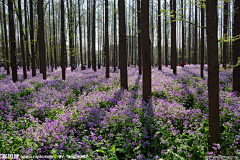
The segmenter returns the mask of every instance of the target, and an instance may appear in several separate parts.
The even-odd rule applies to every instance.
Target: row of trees
[[[161,0],[158,4],[158,1],[150,0],[149,5],[149,31],[151,51],[151,66],[157,65],[159,62],[166,65],[180,63],[180,61],[183,66],[185,61],[194,64],[207,62],[207,54],[200,54],[206,51],[206,33],[204,33],[205,20],[205,3],[201,0],[179,0],[173,5],[170,0]],[[97,64],[105,64],[107,54],[105,50],[105,32],[107,24],[109,39],[109,64],[114,67],[114,71],[119,64],[119,42],[117,37],[119,37],[119,22],[115,19],[119,19],[118,8],[115,1],[109,1],[108,7],[105,11],[105,0],[96,1],[84,0],[69,0],[65,2],[65,13],[66,17],[64,20],[66,24],[65,28],[66,36],[66,66],[70,64],[72,70],[78,64],[84,64],[95,70]],[[41,56],[38,44],[40,38],[38,32],[38,17],[38,1],[22,0],[14,3],[13,13],[15,20],[14,24],[18,33],[16,39],[17,54],[22,54],[16,58],[19,65],[28,67],[24,70],[29,70],[31,65],[41,69]],[[43,2],[43,11],[45,34],[46,65],[56,69],[61,64],[60,43],[61,38],[60,27],[61,22],[60,10],[60,1],[52,1]],[[125,5],[126,9],[126,25],[127,65],[136,65],[142,61],[139,49],[141,45],[140,30],[140,2],[134,0],[132,1],[126,1]],[[218,2],[218,35],[219,61],[225,66],[233,58],[232,55],[231,43],[232,31],[233,1],[219,1]],[[1,47],[2,51],[1,59],[5,60],[7,69],[9,75],[9,46],[8,42],[9,38],[8,30],[9,26],[8,19],[5,13],[8,9],[6,0],[2,0],[2,9],[0,13],[2,30],[0,31],[2,40]],[[177,59],[172,57],[172,52],[177,52]],[[176,30],[170,27],[176,25]],[[26,71],[23,76],[26,78]],[[177,36],[177,40],[173,39]],[[107,15],[106,10],[109,10]],[[176,33],[170,34],[175,31]]]
[[[234,65],[233,72],[233,91],[240,91],[240,68],[238,60],[240,56],[238,49],[240,26],[240,1],[234,1],[235,9],[233,35],[232,42],[233,40],[232,54],[227,54],[226,37],[226,33],[230,31],[227,25],[228,13],[223,17],[224,24],[222,28],[223,38],[219,39],[221,35],[218,31],[219,22],[218,1],[214,0],[189,1],[183,0],[157,1],[157,9],[155,6],[156,1],[143,0],[132,1],[128,3],[130,7],[126,10],[126,4],[124,0],[118,1],[118,7],[116,7],[116,1],[114,0],[112,7],[113,11],[113,27],[109,26],[109,0],[99,1],[99,2],[87,0],[86,2],[70,0],[64,3],[64,0],[58,1],[50,1],[46,3],[41,0],[37,0],[37,26],[34,22],[34,9],[33,5],[35,1],[29,0],[30,16],[30,25],[28,25],[28,13],[26,0],[24,0],[25,22],[25,26],[23,26],[21,2],[22,1],[18,0],[18,4],[12,0],[8,0],[8,26],[5,10],[5,1],[2,0],[1,26],[2,48],[4,48],[4,57],[7,69],[9,75],[9,62],[11,62],[11,66],[13,81],[17,82],[16,28],[17,24],[15,20],[17,16],[20,33],[20,44],[24,77],[27,78],[26,70],[30,70],[30,65],[32,68],[32,75],[36,76],[36,67],[35,62],[40,65],[40,72],[43,73],[43,79],[46,79],[46,70],[47,64],[53,68],[61,65],[62,71],[62,79],[66,79],[65,68],[70,60],[71,71],[73,71],[77,64],[86,64],[95,71],[98,57],[98,64],[104,63],[106,67],[106,78],[109,78],[110,54],[112,50],[112,64],[115,70],[118,62],[120,69],[121,87],[128,90],[127,71],[128,64],[138,64],[139,70],[139,74],[143,74],[143,100],[147,102],[151,96],[151,66],[157,63],[160,71],[163,62],[167,67],[169,63],[173,70],[173,74],[177,74],[176,64],[180,61],[183,68],[186,57],[189,63],[193,62],[194,64],[201,63],[201,76],[203,77],[203,65],[207,56],[208,68],[209,110],[209,144],[218,143],[220,134],[219,123],[219,46],[219,42],[223,42],[223,50],[222,54],[223,63],[223,67],[226,68],[227,57],[232,60]],[[225,0],[224,11],[232,14],[233,10],[229,10],[227,6],[234,3]],[[157,37],[154,36],[154,22],[157,22]],[[171,49],[169,55],[169,35],[169,31],[171,36]],[[165,41],[165,49],[163,54],[162,47],[163,38]],[[198,40],[201,50],[199,55],[197,54]],[[55,3],[61,6],[59,10],[55,10]],[[8,60],[8,51],[10,51],[11,61]],[[110,38],[109,36],[112,28],[114,34]],[[48,15],[49,24],[44,23]],[[88,12],[81,12],[85,6]],[[158,62],[154,62],[156,54],[158,58]],[[191,13],[193,12],[195,17],[194,22]],[[30,32],[30,42],[28,35],[28,29]],[[186,44],[186,38],[188,38],[188,48]],[[111,43],[114,47],[111,51],[110,47]],[[97,14],[97,20],[95,11],[103,14]],[[181,37],[177,39],[178,34],[181,33]],[[180,54],[178,54],[178,48],[181,48]],[[193,54],[189,51],[194,48]],[[86,47],[84,53],[82,46]],[[104,10],[99,8],[104,5]],[[187,17],[185,12],[190,12]],[[193,27],[194,33],[190,33]],[[188,34],[185,33],[188,28],[189,30]],[[117,54],[117,48],[119,48],[119,54]],[[205,40],[207,40],[207,45],[204,44]],[[167,10],[167,4],[169,4],[169,8]],[[85,21],[81,21],[84,16]],[[206,17],[206,27],[204,26]],[[132,24],[127,24],[131,20]],[[33,34],[37,28],[37,33]],[[164,4],[165,9],[161,8]],[[153,53],[156,49],[157,54]],[[205,27],[206,33],[207,37],[205,37]],[[97,42],[95,33],[97,33]],[[157,12],[157,16],[153,15]],[[185,27],[188,23],[189,27]],[[67,35],[65,31],[69,31]],[[60,46],[58,42],[62,42]],[[95,25],[97,21],[97,28]]]

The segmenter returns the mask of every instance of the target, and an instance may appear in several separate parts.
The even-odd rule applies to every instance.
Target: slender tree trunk
[[[25,18],[25,37],[24,35],[26,47],[26,51],[27,59],[26,57],[27,65],[27,70],[30,71],[30,58],[29,47],[28,32],[28,27],[26,26],[28,26],[27,11],[27,2],[28,1],[24,0],[24,10],[25,14],[24,12]]]
[[[80,43],[80,58],[81,66],[81,70],[83,70],[83,62],[82,47],[82,34],[81,21],[80,6],[80,0],[78,0],[78,4],[79,10],[78,9],[79,13],[79,29]]]
[[[158,0],[158,70],[162,70],[162,63],[161,48],[161,0]]]
[[[191,24],[191,0],[190,0],[189,5],[189,36],[188,41],[189,45],[188,43],[188,51],[189,49],[188,53],[189,51],[188,62],[190,66],[191,63],[191,35],[192,37],[191,32],[191,27],[192,29],[190,22]]]
[[[106,61],[106,78],[109,78],[109,45],[108,30],[108,0],[105,0],[105,23],[106,21],[105,28],[105,45]]]
[[[31,47],[31,51],[32,57],[31,61],[32,65],[32,76],[36,76],[36,62],[35,49],[34,42],[35,44],[34,37],[34,29],[33,14],[33,0],[30,0],[30,33]]]
[[[176,66],[177,62],[177,58],[176,43],[176,20],[175,22],[176,16],[176,2],[175,0],[171,0],[172,6],[173,16],[171,16],[171,56],[172,61],[171,65],[172,63],[173,74],[177,75],[175,74],[177,74]]]
[[[218,53],[218,44],[217,31],[218,27],[217,8],[217,0],[207,0],[206,2],[207,24],[207,42],[208,64],[208,88],[209,110],[209,137],[208,141],[209,145],[209,150],[211,151],[214,149],[212,148],[214,143],[219,143],[220,133],[219,112],[219,74]]]
[[[233,51],[233,63],[234,65],[238,64],[237,66],[233,68],[233,91],[238,91],[236,92],[240,93],[240,48],[239,50],[240,40],[238,39],[233,42],[232,53]],[[233,35],[234,37],[240,34],[240,1],[238,1],[236,0],[234,5],[235,11],[234,22],[233,31]]]
[[[183,18],[182,23],[182,61],[181,59],[182,63],[182,67],[184,67],[185,57],[185,33],[184,35],[185,29],[184,31],[185,27],[184,16],[185,16],[184,1],[185,0],[181,0],[182,5],[181,3],[182,7],[182,20]]]
[[[9,58],[9,54],[8,39],[7,33],[6,20],[7,22],[5,11],[5,0],[2,0],[3,10],[3,15],[4,29],[5,44],[5,58],[6,66],[5,66],[7,70],[7,75],[10,75],[9,64],[10,63]]]
[[[52,45],[52,40],[55,38],[53,37],[52,36],[51,31],[52,33],[51,26],[51,14],[50,9],[51,7],[50,2],[52,1],[49,1],[49,26],[50,30],[49,28],[50,35],[49,42],[49,47],[50,61],[51,71],[53,72],[54,65],[53,60]],[[54,44],[53,46],[55,47]]]
[[[20,30],[20,37],[21,51],[23,66],[23,71],[24,79],[27,79],[27,75],[26,64],[25,54],[24,45],[24,34],[22,20],[22,14],[21,10],[22,12],[21,4],[21,0],[18,0],[18,10],[17,14],[18,13],[17,15],[19,20]]]
[[[202,5],[201,10],[201,76],[203,79],[204,75],[203,71],[204,67],[204,27],[203,29],[205,18],[204,12],[204,8]],[[202,3],[204,3],[203,0]]]
[[[227,37],[228,20],[228,2],[224,1],[224,25],[223,29],[224,37]],[[223,68],[226,69],[226,59],[227,49],[226,42],[223,42]]]
[[[165,14],[165,64],[167,68],[168,64],[168,42],[167,27],[167,14],[166,12]],[[167,12],[167,1],[165,1],[165,11]]]
[[[93,23],[92,30],[92,59],[93,57],[92,61],[93,59],[92,66],[93,69],[96,73],[96,56],[95,49],[96,51],[95,46],[95,14],[96,0],[93,0],[93,16],[92,25]]]
[[[64,8],[64,0],[61,0],[61,61],[62,75],[62,79],[65,80],[66,78],[65,67],[66,61],[65,63],[66,58],[65,55],[66,55],[65,51],[67,50],[65,50],[66,46],[65,33],[64,29],[65,31],[65,26],[64,19],[65,21],[64,11],[65,13]]]
[[[143,42],[142,46],[143,58],[143,100],[148,103],[151,96],[151,56],[150,47],[149,28],[149,0],[143,0],[141,4],[141,8],[142,28],[142,34]]]
[[[195,27],[194,25],[195,30],[194,39],[195,37],[194,44],[194,64],[197,64],[197,2],[195,2]]]
[[[11,62],[12,76],[13,82],[14,82],[18,81],[17,72],[17,64],[16,47],[16,42],[15,31],[14,18],[13,14],[14,16],[13,9],[13,0],[8,0],[8,10],[9,26],[9,32],[11,47],[10,51],[11,57]]]
[[[56,70],[57,68],[57,57],[56,42],[56,38],[55,23],[55,19],[54,8],[55,10],[54,5],[54,1],[52,0],[52,7],[53,21],[53,45],[54,59],[54,65]]]
[[[45,46],[44,29],[44,21],[43,4],[43,0],[38,0],[38,28],[39,44],[39,52],[41,56],[41,62],[43,75],[43,79],[46,79],[46,51]]]
[[[116,46],[116,0],[114,0],[114,47],[113,62],[114,72],[116,72],[116,49],[117,51]]]
[[[141,44],[142,46],[141,39],[142,39],[141,34],[142,36],[141,31],[141,7],[140,9],[141,5],[141,0],[137,0],[137,9],[138,13],[137,11],[138,26],[138,59],[139,71],[139,75],[143,74],[142,73],[142,54],[141,50],[142,48]]]
[[[88,33],[87,34],[88,48],[88,68],[91,68],[91,60],[90,45],[90,1],[89,0],[87,1],[88,7],[87,8],[88,12],[87,13],[88,18],[87,21],[88,24],[86,25],[88,26],[87,31]]]
[[[122,1],[118,1],[119,15],[119,52],[120,74],[121,84],[121,88],[126,89],[128,89],[127,69],[127,56],[126,39],[126,32],[125,15],[125,0],[120,0]]]

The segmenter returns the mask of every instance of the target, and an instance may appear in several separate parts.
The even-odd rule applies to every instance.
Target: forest
[[[207,159],[240,159],[240,153],[240,0],[48,0],[0,0],[0,159],[107,159],[111,160],[132,159],[142,160],[153,159],[179,160],[190,159],[196,160]]]

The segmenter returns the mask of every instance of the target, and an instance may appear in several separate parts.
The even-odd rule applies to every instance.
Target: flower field
[[[18,70],[18,83],[12,83],[11,76],[6,75],[1,67],[0,84],[0,154],[39,155],[52,155],[55,159],[59,155],[87,155],[87,159],[183,159],[204,159],[217,153],[208,151],[208,98],[207,79],[200,79],[200,65],[187,65],[183,68],[177,66],[178,76],[173,75],[171,68],[163,67],[162,72],[152,67],[152,96],[150,104],[142,104],[142,77],[138,75],[138,68],[128,68],[128,79],[129,87],[128,91],[120,90],[120,70],[113,74],[113,68],[110,68],[110,78],[105,80],[105,67],[95,72],[91,68],[81,71],[79,67],[72,72],[67,68],[65,82],[61,78],[61,68],[53,72],[48,71],[47,80],[42,80],[42,75],[38,72],[36,77],[31,78],[31,72],[27,72],[29,79],[23,80],[21,70]],[[240,159],[240,97],[231,91],[232,87],[232,70],[226,70],[220,69],[220,113],[221,135],[220,144],[216,144],[214,150],[220,149],[220,156],[230,156],[236,159]],[[205,69],[205,78],[208,73]]]

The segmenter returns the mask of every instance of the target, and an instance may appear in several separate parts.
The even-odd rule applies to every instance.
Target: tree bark
[[[184,10],[185,12],[184,5],[184,0],[181,0],[182,5],[181,3],[182,7],[182,61],[181,59],[182,63],[182,65],[181,63],[182,67],[184,67],[185,57],[185,32],[184,34],[185,30],[185,26],[184,17],[185,15]]]
[[[24,34],[22,20],[22,14],[21,9],[22,11],[21,4],[21,0],[18,0],[18,9],[17,16],[19,21],[20,29],[20,36],[21,52],[22,57],[23,71],[24,79],[27,79],[27,75],[26,64],[25,54],[24,45]]]
[[[238,39],[233,42],[232,52],[233,54],[233,59],[232,61],[234,65],[238,64],[237,66],[233,68],[233,91],[238,91],[236,92],[240,93],[240,48],[239,50],[240,40]],[[235,3],[235,7],[234,5],[235,11],[234,21],[233,32],[233,37],[234,37],[240,34],[240,2],[236,0]]]
[[[56,42],[56,38],[55,23],[55,19],[54,8],[55,10],[54,5],[54,1],[52,0],[52,8],[53,14],[52,12],[53,16],[53,45],[54,59],[54,64],[56,70],[57,68],[57,57]]]
[[[41,56],[41,63],[42,67],[43,79],[46,79],[46,54],[44,32],[44,19],[43,4],[43,0],[38,0],[38,28],[39,44],[39,53]]]
[[[161,0],[158,0],[158,70],[162,70],[162,63],[161,48]]]
[[[205,19],[204,11],[204,7],[202,5],[201,10],[201,75],[202,79],[204,76],[204,71],[203,73],[204,65],[204,30],[206,29],[203,28]],[[202,3],[205,3],[203,0]]]
[[[197,2],[195,2],[195,27],[194,25],[195,30],[194,39],[195,37],[194,42],[194,60],[193,60],[195,65],[196,63],[197,65]]]
[[[227,37],[228,20],[228,2],[224,1],[224,25],[223,29],[224,37]],[[227,64],[226,60],[227,48],[226,42],[223,42],[223,68],[226,69],[226,62]]]
[[[26,57],[27,65],[27,70],[30,71],[30,58],[29,47],[28,32],[28,26],[27,22],[28,24],[27,13],[27,2],[28,1],[24,0],[24,10],[25,14],[24,12],[25,18],[25,37],[24,35],[26,48],[26,53],[27,59]]]
[[[127,69],[127,56],[126,39],[126,32],[125,15],[125,0],[120,0],[122,1],[118,1],[119,15],[119,56],[120,62],[119,60],[120,66],[120,74],[121,84],[121,88],[126,89],[128,89]]]
[[[64,29],[65,31],[65,24],[64,19],[65,21],[64,11],[65,13],[64,8],[64,0],[61,0],[61,61],[62,75],[62,79],[65,80],[66,78],[65,68],[66,66],[65,67],[66,61],[65,63],[66,58],[65,55],[66,55],[65,51],[67,50],[65,50],[66,46],[65,33]]]
[[[143,2],[142,0],[141,6],[142,28],[142,36],[143,42],[142,46],[143,60],[143,100],[148,103],[151,96],[151,54],[150,47],[149,30],[149,0],[144,0]]]
[[[10,51],[11,57],[11,62],[12,76],[13,82],[14,82],[18,81],[17,72],[17,64],[16,47],[16,42],[15,31],[14,18],[13,14],[14,16],[13,9],[13,0],[8,0],[8,10],[9,26],[9,32],[11,47]]]
[[[140,7],[141,0],[137,0],[137,9],[138,13],[137,11],[138,26],[138,59],[139,71],[139,75],[143,74],[142,73],[142,50],[141,52],[142,46],[141,46],[142,44],[142,39],[141,35],[142,37],[141,30],[141,5]]]
[[[36,61],[35,48],[34,43],[35,45],[34,38],[34,29],[33,14],[33,0],[30,0],[30,34],[31,48],[32,60],[31,58],[32,68],[32,76],[36,76]]]
[[[8,41],[7,30],[6,23],[7,23],[5,11],[5,0],[2,1],[3,9],[3,16],[4,30],[5,44],[5,58],[6,66],[5,66],[7,70],[7,75],[10,75],[9,64],[10,63],[9,58],[9,52]]]
[[[95,72],[97,71],[96,68],[96,56],[95,49],[96,51],[95,46],[95,36],[96,38],[95,33],[95,12],[96,0],[93,0],[93,16],[92,25],[93,23],[92,28],[92,59],[93,63],[92,61],[92,67]]]
[[[109,44],[108,29],[108,0],[105,0],[105,23],[106,21],[105,26],[105,46],[106,62],[106,78],[109,78]]]
[[[165,62],[166,68],[168,65],[168,43],[167,28],[167,15],[165,12]],[[167,13],[167,1],[165,1],[165,10]]]
[[[176,66],[177,64],[177,58],[176,43],[176,20],[175,22],[176,16],[176,2],[175,0],[171,0],[172,4],[172,9],[171,7],[173,14],[173,16],[171,16],[171,56],[172,61],[171,65],[172,63],[173,74],[175,74],[176,76],[177,72]]]
[[[219,143],[220,133],[219,112],[219,74],[218,53],[218,44],[217,31],[218,27],[217,8],[217,0],[207,0],[206,3],[207,25],[207,42],[208,64],[208,88],[209,110],[209,137],[208,141],[209,145],[209,150],[212,151],[213,143]]]

